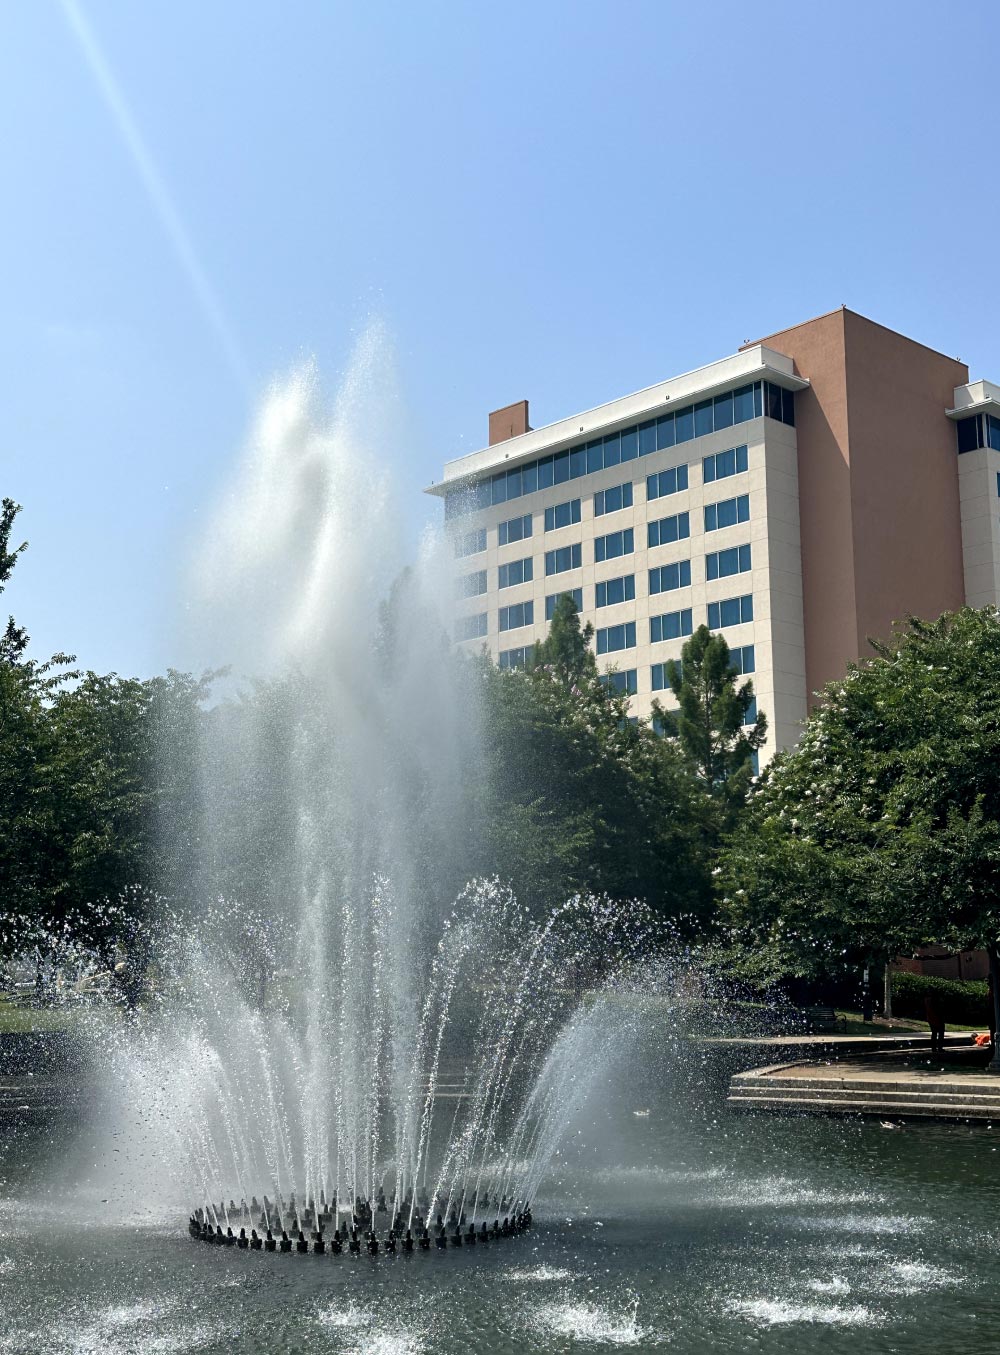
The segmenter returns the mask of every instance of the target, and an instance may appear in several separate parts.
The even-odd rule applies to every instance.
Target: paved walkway
[[[902,1053],[889,1051],[830,1062],[813,1059],[777,1064],[733,1075],[727,1104],[738,1110],[835,1115],[865,1115],[894,1120],[913,1118],[968,1121],[973,1120],[1000,1121],[1000,1075],[991,1073],[984,1067],[985,1051],[970,1048],[932,1055],[929,1049]]]

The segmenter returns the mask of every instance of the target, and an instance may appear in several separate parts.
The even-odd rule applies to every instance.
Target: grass
[[[0,1034],[66,1030],[74,1027],[80,1015],[79,1010],[71,1006],[51,1006],[35,1007],[0,996]]]

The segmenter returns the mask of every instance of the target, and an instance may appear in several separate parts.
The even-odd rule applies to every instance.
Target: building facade
[[[427,491],[444,498],[446,527],[455,559],[455,642],[470,650],[485,646],[501,667],[519,666],[545,633],[557,597],[568,591],[594,629],[598,667],[630,694],[632,714],[648,716],[654,698],[672,706],[663,668],[701,623],[725,635],[739,671],[752,676],[757,699],[771,726],[760,761],[795,741],[815,693],[909,613],[931,618],[950,608],[1000,602],[1000,388],[982,380],[970,385],[966,366],[843,308],[743,347],[731,357],[542,428],[529,428],[527,400],[489,414],[489,447],[446,464],[443,481]]]

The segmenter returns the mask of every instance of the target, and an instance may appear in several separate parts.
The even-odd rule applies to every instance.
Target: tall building
[[[795,741],[815,693],[908,614],[934,618],[946,609],[1000,603],[1000,386],[969,379],[967,366],[843,308],[742,347],[732,356],[539,429],[529,428],[527,400],[489,414],[489,447],[445,464],[444,480],[427,491],[442,498],[455,558],[455,640],[469,650],[485,646],[501,667],[517,666],[546,631],[556,598],[569,591],[594,628],[598,666],[631,695],[633,714],[648,715],[654,697],[671,706],[663,667],[700,623],[725,634],[739,671],[749,674],[771,727],[761,760]]]

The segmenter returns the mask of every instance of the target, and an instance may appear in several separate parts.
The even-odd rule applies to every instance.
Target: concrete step
[[[745,1084],[731,1086],[731,1095],[749,1095],[780,1100],[809,1099],[820,1095],[823,1099],[922,1101],[930,1099],[936,1101],[945,1100],[959,1104],[972,1104],[995,1108],[1000,1115],[1000,1093],[980,1092],[949,1093],[937,1088],[912,1088],[897,1085],[889,1089],[881,1087],[873,1088],[866,1084],[842,1085],[828,1085],[802,1081],[798,1087],[774,1087],[765,1082],[752,1086]]]
[[[731,1090],[766,1087],[794,1091],[804,1087],[822,1089],[848,1089],[856,1087],[871,1091],[891,1093],[902,1087],[900,1081],[875,1077],[851,1078],[828,1074],[793,1077],[776,1074],[744,1074],[735,1074],[731,1080]],[[980,1083],[972,1088],[967,1080],[950,1078],[919,1079],[914,1077],[913,1081],[902,1085],[926,1087],[928,1093],[946,1093],[950,1095],[971,1094],[1000,1097],[1000,1077],[995,1090]]]
[[[770,1098],[740,1094],[730,1096],[726,1103],[735,1109],[777,1111],[792,1113],[805,1113],[885,1117],[991,1121],[1000,1119],[992,1107],[959,1104],[946,1100],[925,1099],[919,1102],[904,1102],[888,1099],[878,1102],[841,1099],[827,1099],[819,1097],[787,1099]]]

